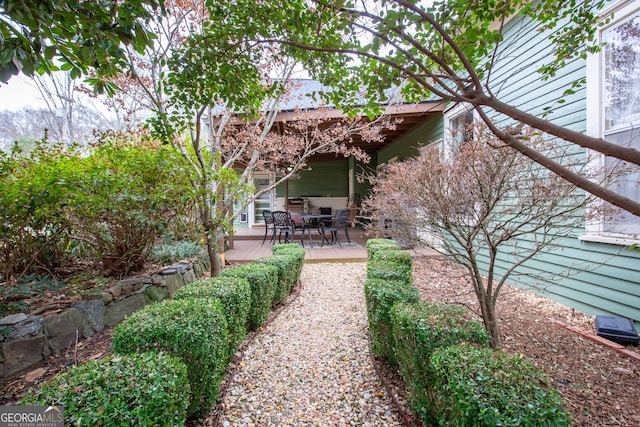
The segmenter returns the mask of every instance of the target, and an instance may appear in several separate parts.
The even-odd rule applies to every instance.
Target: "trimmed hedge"
[[[229,333],[223,305],[219,300],[211,298],[194,298],[179,300],[167,300],[146,307],[136,312],[114,328],[113,339],[113,348],[115,353],[122,354],[150,351],[166,351],[182,360],[186,365],[192,393],[192,399],[187,411],[187,416],[197,416],[207,413],[218,398],[219,386],[228,363],[229,349]]]
[[[152,426],[184,426],[190,393],[186,367],[181,360],[166,353],[148,352],[126,356],[115,355],[73,367],[43,384],[40,389],[25,396],[22,401],[21,405],[64,405],[65,425],[84,426],[118,426],[129,425]]]
[[[550,385],[550,381],[541,370],[520,355],[510,355],[506,353],[485,348],[474,348],[465,344],[438,349],[432,356],[432,363],[435,374],[435,381],[433,385],[435,406],[438,422],[442,425],[477,426],[568,426],[571,418],[564,409],[558,392]]]
[[[491,339],[482,324],[469,318],[465,310],[461,307],[435,302],[422,302],[418,304],[397,303],[392,307],[389,314],[392,331],[394,355],[408,391],[413,408],[427,426],[433,424],[436,410],[429,396],[433,394],[430,390],[436,376],[430,364],[432,354],[439,348],[454,345],[464,341],[487,347]]]
[[[278,282],[278,276],[279,272],[277,267],[273,265],[256,263],[236,266],[222,271],[221,277],[245,278],[249,283],[251,288],[251,304],[248,316],[248,329],[255,330],[262,326],[268,317],[271,311],[271,307]]]
[[[378,250],[374,252],[370,259],[374,261],[390,261],[399,263],[405,265],[409,266],[411,269],[413,266],[413,262],[411,257],[409,253],[398,249],[386,248],[383,250]]]
[[[369,332],[371,339],[371,349],[374,354],[387,358],[393,367],[396,363],[393,350],[392,328],[391,324],[390,311],[393,305],[398,302],[417,303],[419,300],[419,293],[417,289],[410,284],[404,281],[393,281],[373,278],[365,281],[364,289],[369,325]]]
[[[374,256],[377,251],[383,250],[394,249],[398,249],[398,245],[394,240],[386,239],[370,239],[367,241],[366,248],[368,253],[368,257],[371,258]]]
[[[248,316],[251,304],[251,287],[248,281],[242,278],[226,277],[214,277],[194,282],[187,285],[176,291],[173,296],[174,299],[197,298],[215,298],[220,300],[224,308],[230,337],[229,355],[230,359],[236,349],[246,339]]]
[[[366,266],[367,272],[367,277],[371,279],[377,278],[392,281],[402,281],[409,284],[412,282],[412,265],[408,265],[403,261],[402,261],[392,256],[388,258],[382,257],[378,259],[369,259]]]
[[[306,250],[299,245],[294,243],[289,243],[285,244],[277,244],[272,247],[272,255],[288,255],[293,256],[296,260],[295,270],[297,276],[292,288],[298,283],[304,264],[304,259],[306,254]]]
[[[294,243],[287,243],[285,244],[277,244],[273,245],[272,250],[272,255],[279,255],[283,254],[292,255],[296,256],[298,258],[301,268],[304,262],[304,259],[306,254],[306,250],[299,245]]]
[[[275,291],[273,301],[274,306],[279,303],[284,302],[291,292],[291,291],[298,282],[300,275],[298,266],[299,262],[297,255],[285,254],[281,254],[268,257],[260,258],[253,262],[258,263],[272,265],[278,268],[278,284]]]

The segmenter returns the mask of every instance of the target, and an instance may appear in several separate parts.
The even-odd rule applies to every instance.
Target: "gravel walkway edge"
[[[401,426],[414,425],[399,403],[370,351],[364,294],[365,263],[320,263],[304,265],[300,283],[285,304],[272,313],[263,327],[252,334],[240,348],[226,378],[218,405],[203,425],[214,426],[250,426],[281,425],[314,426]]]

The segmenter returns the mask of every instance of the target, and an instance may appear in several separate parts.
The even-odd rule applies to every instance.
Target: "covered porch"
[[[342,208],[356,208],[358,216],[367,214],[359,211],[361,201],[367,198],[371,188],[366,176],[375,176],[383,165],[418,155],[422,147],[435,141],[434,135],[440,135],[441,119],[445,104],[440,101],[429,101],[415,104],[394,104],[383,107],[385,114],[396,121],[396,126],[383,130],[383,136],[378,142],[365,142],[357,134],[353,135],[350,145],[360,148],[370,157],[370,161],[365,163],[350,157],[346,157],[332,153],[316,153],[307,161],[307,165],[284,183],[252,202],[234,224],[237,236],[242,235],[244,229],[264,229],[263,210],[278,211],[287,211],[293,214],[309,213],[318,214],[327,212],[331,214]],[[341,109],[319,111],[314,105],[307,105],[305,109],[292,111],[284,109],[277,114],[273,132],[285,133],[289,125],[300,115],[310,118],[320,115],[325,119],[324,126],[328,126],[344,117]],[[253,184],[257,190],[267,187],[273,182],[274,178],[266,173],[258,173],[253,176]]]

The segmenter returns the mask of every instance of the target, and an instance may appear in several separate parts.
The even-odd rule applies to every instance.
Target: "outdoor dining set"
[[[263,210],[262,214],[264,218],[265,226],[265,233],[262,244],[270,237],[270,243],[280,242],[293,243],[297,233],[300,232],[300,242],[304,248],[306,239],[310,248],[314,246],[312,232],[317,232],[320,239],[320,246],[337,244],[342,249],[342,242],[338,232],[343,231],[346,239],[346,243],[352,244],[349,236],[348,229],[350,225],[351,210],[347,208],[343,209],[339,209],[333,214],[292,213],[287,211],[275,211]]]

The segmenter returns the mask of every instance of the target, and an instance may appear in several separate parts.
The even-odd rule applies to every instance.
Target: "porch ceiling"
[[[379,142],[366,142],[358,135],[354,135],[352,145],[360,148],[369,154],[374,154],[423,123],[428,118],[444,111],[445,103],[440,101],[431,101],[414,104],[396,104],[384,107],[384,113],[390,117],[402,119],[393,130],[387,129],[383,130],[384,138]],[[275,128],[282,133],[287,129],[287,124],[302,118],[309,119],[322,119],[324,127],[328,127],[345,117],[343,111],[339,109],[310,109],[303,111],[282,111],[277,115]],[[333,153],[317,154],[308,162],[328,161],[341,157]]]

